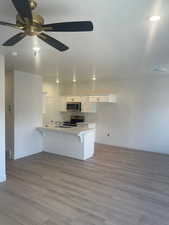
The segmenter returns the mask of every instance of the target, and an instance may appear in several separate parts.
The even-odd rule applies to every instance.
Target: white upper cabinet
[[[95,103],[100,102],[100,96],[89,96],[89,102],[91,103]]]
[[[111,94],[113,95],[101,96],[66,96],[61,97],[60,107],[60,111],[62,112],[66,112],[66,104],[72,102],[81,102],[82,106],[81,112],[84,113],[96,113],[96,103],[116,103],[117,101],[116,95],[115,95]]]
[[[66,97],[66,101],[69,102],[81,102],[81,97],[79,96],[68,96],[70,97]]]
[[[87,113],[96,113],[96,104],[94,103],[90,103],[89,101],[89,97],[83,97],[81,98],[82,102],[82,111],[80,112]]]
[[[116,95],[115,95],[111,94],[113,95],[103,96],[89,96],[89,102],[92,103],[116,103],[117,102],[117,98]]]

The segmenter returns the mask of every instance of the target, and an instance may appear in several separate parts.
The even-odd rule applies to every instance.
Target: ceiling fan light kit
[[[37,3],[36,0],[29,0],[29,3],[32,10],[33,10],[37,7]]]
[[[12,2],[15,8],[18,13],[16,17],[16,24],[7,23],[7,22],[0,21],[0,25],[7,26],[20,30],[21,32],[11,38],[4,43],[3,46],[13,46],[16,44],[28,35],[29,36],[36,36],[43,41],[61,52],[70,49],[65,45],[59,41],[44,33],[45,32],[78,32],[93,31],[93,25],[91,21],[66,22],[61,23],[45,24],[44,19],[42,16],[36,13],[32,12],[37,6],[37,2],[34,0],[12,0]]]

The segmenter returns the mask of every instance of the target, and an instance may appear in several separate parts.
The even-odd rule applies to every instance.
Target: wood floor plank
[[[42,153],[20,160],[7,162],[7,173],[8,177],[7,184],[0,184],[0,225],[11,225],[12,220],[14,225],[111,225],[169,225],[169,156],[154,153],[150,153],[119,148],[103,145],[96,145],[96,152],[93,158],[84,162],[47,153]]]

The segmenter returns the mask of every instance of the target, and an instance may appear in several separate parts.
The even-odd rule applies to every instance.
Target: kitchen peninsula
[[[81,160],[86,160],[90,158],[94,155],[95,132],[95,129],[91,129],[86,127],[40,127],[36,129],[41,133],[43,141],[43,151],[73,158]]]

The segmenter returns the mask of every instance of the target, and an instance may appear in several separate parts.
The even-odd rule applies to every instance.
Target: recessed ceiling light
[[[72,79],[73,83],[74,83],[78,82],[77,81],[75,73],[73,76],[73,81]]]
[[[56,84],[59,84],[60,82],[59,76],[59,72],[57,72],[56,79]]]
[[[96,75],[93,75],[92,78],[92,80],[96,80]]]
[[[156,22],[160,20],[161,19],[160,16],[152,16],[148,19],[152,22]]]
[[[56,83],[59,84],[60,83],[59,79],[56,79]]]
[[[12,52],[13,57],[14,56],[18,56],[18,52]]]
[[[38,52],[40,51],[40,48],[38,47],[33,47],[33,51]]]

